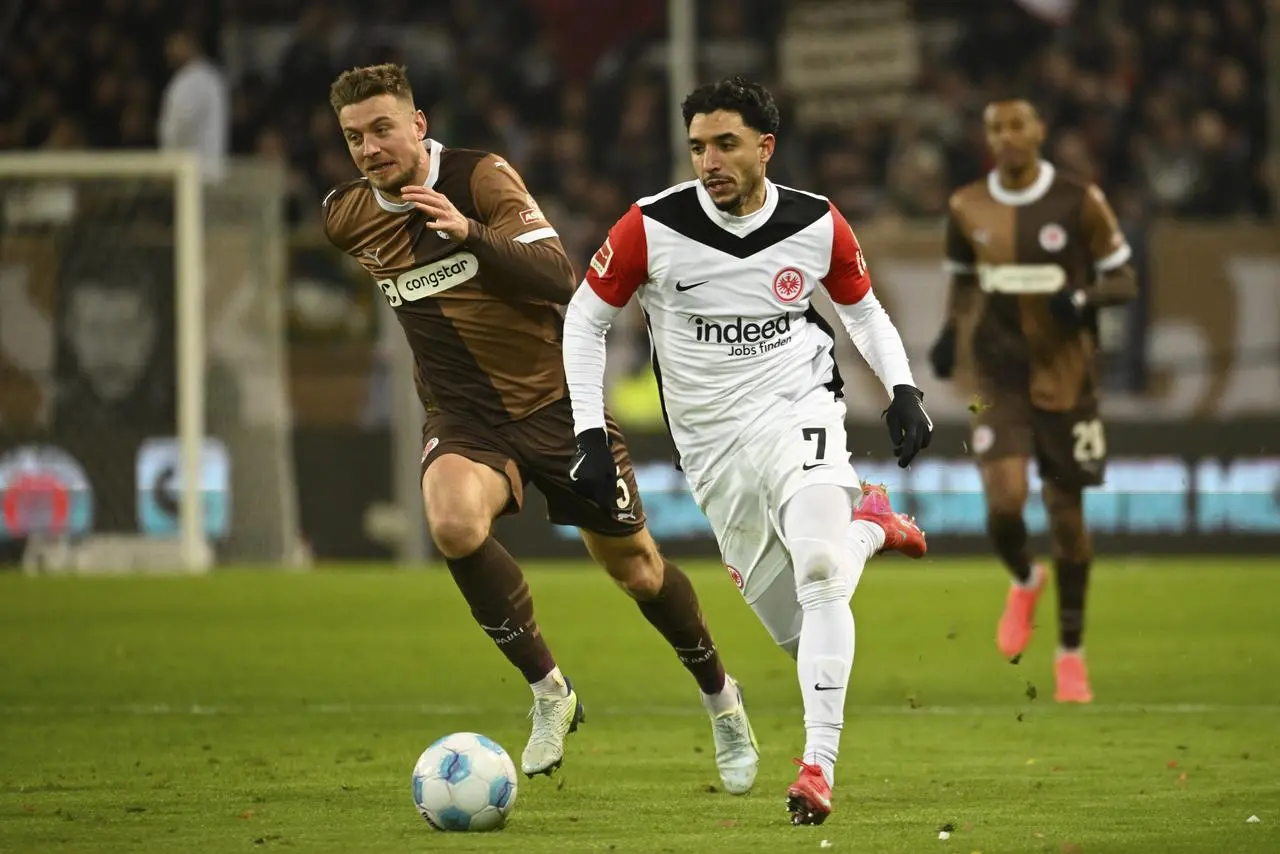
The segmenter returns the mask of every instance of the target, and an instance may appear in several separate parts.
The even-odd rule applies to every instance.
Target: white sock
[[[535,697],[548,697],[563,698],[568,696],[568,686],[558,666],[552,669],[546,676],[536,682],[529,683]]]
[[[714,717],[737,708],[740,703],[736,681],[726,675],[725,683],[722,689],[718,693],[710,695],[701,693],[702,701],[709,714]]]
[[[797,661],[797,670],[803,699],[806,740],[802,761],[820,766],[829,784],[834,784],[834,767],[838,756],[848,682],[853,662],[855,639],[854,619],[849,605],[847,581],[841,577],[805,584],[798,592],[799,602],[804,612]]]
[[[867,561],[877,554],[884,545],[886,538],[884,530],[880,526],[865,520],[854,520],[850,525],[846,539],[847,544],[852,554],[853,564],[849,586],[850,597],[856,589]]]
[[[796,578],[797,601],[801,610],[801,626],[797,657],[797,671],[803,699],[806,739],[803,761],[820,766],[829,784],[834,784],[834,770],[844,718],[844,707],[854,656],[854,620],[849,602],[868,555],[882,547],[885,535],[879,527],[867,522],[850,523],[851,499],[848,491],[835,485],[817,484],[801,488],[783,509],[782,528]]]

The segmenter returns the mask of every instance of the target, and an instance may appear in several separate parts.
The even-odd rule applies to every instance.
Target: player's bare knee
[[[447,559],[461,558],[474,553],[489,536],[493,520],[511,497],[509,482],[506,477],[493,469],[455,454],[445,454],[434,461],[424,473],[421,486],[428,528],[437,550]]]
[[[1022,517],[1028,496],[1028,490],[1024,484],[1000,482],[984,484],[985,501],[989,520],[993,519],[1013,517]]]
[[[1086,532],[1081,531],[1079,536],[1073,536],[1061,539],[1054,537],[1053,552],[1055,559],[1060,562],[1069,563],[1088,563],[1092,561],[1092,547],[1090,539]]]
[[[490,522],[483,514],[460,511],[455,507],[427,513],[429,529],[437,550],[447,559],[455,559],[464,557],[477,551],[488,537],[490,532]]]
[[[663,584],[663,575],[660,562],[656,568],[649,561],[638,561],[628,572],[624,578],[617,578],[618,582],[630,596],[638,601],[647,601],[656,598],[662,590]]]
[[[1056,517],[1050,513],[1050,529],[1054,555],[1059,561],[1078,562],[1088,562],[1092,556],[1091,542],[1082,515],[1074,513],[1065,513]]]
[[[645,528],[633,534],[621,537],[600,535],[583,530],[584,544],[592,557],[629,596],[640,601],[652,599],[660,593],[664,582],[664,560],[656,543]]]
[[[983,465],[981,471],[985,500],[989,519],[996,517],[1021,516],[1029,495],[1026,471],[1026,461],[1021,458],[992,461]]]
[[[1046,483],[1043,493],[1043,497],[1049,519],[1054,556],[1059,560],[1073,562],[1088,562],[1092,555],[1092,547],[1084,516],[1082,491],[1064,488]]]
[[[610,558],[606,565],[606,569],[619,586],[633,598],[640,601],[650,600],[658,596],[662,589],[664,580],[663,560],[655,549],[638,549],[631,552],[625,552]]]

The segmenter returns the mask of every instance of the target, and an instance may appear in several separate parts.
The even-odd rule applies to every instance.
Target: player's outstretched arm
[[[579,435],[589,430],[603,430],[605,425],[603,384],[606,366],[606,342],[607,334],[620,309],[601,299],[589,285],[584,283],[576,292],[565,313],[563,337],[563,357],[565,373],[573,409],[575,433]]]
[[[857,303],[846,305],[833,301],[838,315],[855,346],[883,383],[892,399],[884,414],[899,467],[907,467],[918,453],[930,444],[933,425],[923,405],[923,393],[915,385],[901,337],[886,311],[869,288]]]
[[[837,314],[855,346],[884,385],[892,401],[884,413],[899,465],[905,468],[920,451],[929,446],[933,426],[923,406],[923,394],[916,386],[900,334],[872,291],[870,278],[862,251],[851,228],[841,214],[832,205],[831,212],[834,223],[831,265],[823,282],[831,298]]]
[[[915,383],[900,335],[888,315],[871,290],[871,281],[863,252],[850,226],[841,213],[832,205],[833,234],[830,267],[822,281],[848,334],[860,353],[880,379],[892,398],[896,386],[905,385],[914,387]]]
[[[620,309],[601,299],[589,284],[584,283],[576,292],[566,311],[563,335],[564,368],[572,406],[577,449],[569,474],[576,490],[602,507],[609,507],[615,500],[617,471],[606,429],[603,388],[606,363],[606,340],[608,331]]]
[[[617,488],[617,471],[606,431],[603,388],[606,363],[606,337],[614,319],[640,286],[648,280],[647,246],[642,216],[638,207],[634,206],[610,230],[604,243],[590,261],[585,279],[570,302],[564,321],[563,348],[564,368],[572,405],[578,449],[569,473],[578,492],[603,507],[613,507]]]

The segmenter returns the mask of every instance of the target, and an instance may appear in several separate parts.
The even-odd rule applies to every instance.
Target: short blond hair
[[[390,95],[413,107],[414,100],[412,90],[407,75],[405,66],[392,63],[353,68],[342,72],[330,86],[330,104],[336,112],[349,105],[356,104],[380,95]]]

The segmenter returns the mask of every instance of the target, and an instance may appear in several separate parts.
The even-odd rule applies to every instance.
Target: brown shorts
[[[1033,407],[1028,395],[996,391],[981,394],[982,408],[974,415],[970,451],[981,461],[1018,456],[1035,457],[1041,479],[1069,489],[1100,485],[1104,481],[1107,453],[1104,425],[1099,415],[1096,397],[1086,397],[1075,409],[1064,412],[1051,412]]]
[[[568,472],[577,449],[570,399],[564,398],[521,420],[494,427],[439,411],[428,413],[423,430],[422,474],[442,454],[456,454],[504,473],[510,482],[512,497],[502,514],[518,513],[523,505],[524,489],[531,482],[546,498],[550,523],[577,527],[601,535],[618,537],[632,535],[644,527],[645,517],[629,454],[619,429],[610,417],[606,421],[619,474],[617,506],[606,510],[575,493]]]

